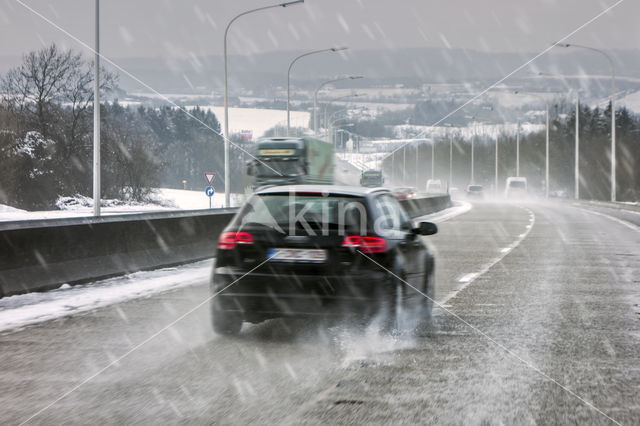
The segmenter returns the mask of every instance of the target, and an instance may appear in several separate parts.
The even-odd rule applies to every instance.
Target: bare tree
[[[83,114],[91,107],[93,99],[93,63],[82,58],[80,54],[71,50],[61,51],[54,43],[45,48],[24,55],[22,64],[10,70],[0,83],[2,90],[6,95],[4,101],[9,110],[22,116],[30,130],[37,130],[45,137],[50,137],[53,128],[59,121],[55,115],[59,113],[61,105],[69,108],[71,113],[70,134],[67,135],[72,142],[76,140],[78,127]],[[113,89],[117,80],[115,74],[101,69],[101,90]]]

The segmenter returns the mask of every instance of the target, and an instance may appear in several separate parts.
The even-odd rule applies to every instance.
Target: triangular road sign
[[[207,181],[209,185],[211,185],[216,175],[216,173],[214,172],[205,172],[204,174]]]

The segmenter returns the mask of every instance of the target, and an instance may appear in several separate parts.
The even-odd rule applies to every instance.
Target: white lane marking
[[[640,227],[632,223],[603,213],[597,212],[591,210],[578,207],[578,210],[581,210],[588,213],[606,218],[618,223],[628,228],[637,232],[640,232]]]
[[[503,248],[500,255],[481,267],[480,271],[463,275],[458,281],[463,284],[461,287],[451,292],[441,300],[438,302],[440,306],[444,305],[449,301],[455,297],[477,279],[486,273],[495,265],[501,261],[527,237],[535,223],[535,214],[529,209],[524,207],[520,207],[529,212],[529,214],[533,216],[533,221],[531,225],[528,225],[525,233],[519,235],[517,239],[510,245],[506,251]]]
[[[602,207],[611,209],[615,209],[619,211],[633,214],[638,215],[640,215],[640,211],[630,210],[630,209],[619,206],[612,205],[605,202],[600,203],[594,202],[590,203],[590,204],[598,207]],[[584,204],[575,202],[571,204],[579,209],[584,209]]]
[[[506,247],[500,250],[501,253],[505,253],[511,251],[512,249],[512,247]]]
[[[458,281],[462,283],[466,283],[471,281],[476,278],[477,273],[468,273],[461,277]]]
[[[417,217],[412,220],[416,221],[423,220],[428,220],[436,223],[440,223],[448,220],[452,218],[460,215],[466,213],[472,209],[472,204],[468,202],[462,201],[456,201],[454,206],[451,207],[442,211],[423,216]]]

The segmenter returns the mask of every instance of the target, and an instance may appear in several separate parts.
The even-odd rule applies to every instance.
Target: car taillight
[[[363,253],[380,253],[386,251],[386,241],[384,238],[369,236],[348,236],[344,238],[342,243],[342,247],[354,248],[358,250]]]
[[[251,234],[247,232],[225,232],[221,234],[218,243],[218,249],[230,250],[234,249],[238,244],[253,244],[253,239]]]

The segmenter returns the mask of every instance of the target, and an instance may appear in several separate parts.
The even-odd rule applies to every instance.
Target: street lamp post
[[[229,138],[228,115],[228,78],[227,55],[227,37],[230,26],[239,18],[248,14],[273,8],[282,7],[284,8],[292,5],[304,3],[304,0],[297,0],[293,1],[267,6],[249,10],[237,15],[229,21],[225,29],[224,36],[224,113],[224,177],[225,207],[230,207],[230,195],[229,191],[230,187],[229,178],[230,167],[229,160]]]
[[[333,48],[329,48],[316,50],[305,53],[298,56],[292,60],[288,68],[287,75],[287,136],[291,135],[290,134],[290,78],[291,70],[296,61],[304,57],[309,56],[315,54],[326,52],[335,52],[345,50],[348,48],[346,47],[341,47],[337,48]]]
[[[579,93],[577,90],[576,95],[576,100],[575,123],[575,144],[574,167],[574,199],[579,200],[580,179],[579,168],[579,114],[580,110],[579,105]]]
[[[419,188],[419,177],[418,173],[419,167],[419,154],[420,142],[416,143],[416,155],[415,168],[415,172],[416,188]]]
[[[498,151],[499,147],[498,140],[499,138],[496,134],[495,147],[495,176],[494,189],[494,193],[497,197],[498,193],[499,175],[499,172],[498,168],[499,166],[499,160]]]
[[[520,178],[520,120],[517,120],[517,124],[516,143],[516,176]]]
[[[99,0],[95,0],[95,46],[94,69],[94,83],[93,88],[94,92],[93,107],[93,199],[94,203],[93,210],[93,215],[99,218],[101,205],[101,178],[100,170],[101,166],[100,147],[100,110],[99,89],[100,85],[99,80],[100,56],[99,49]]]
[[[610,176],[611,184],[611,201],[616,202],[616,142],[615,99],[615,66],[612,57],[604,51],[596,48],[570,43],[572,44],[557,44],[558,46],[567,48],[572,47],[580,48],[590,50],[602,54],[609,62],[611,70],[611,178]]]
[[[549,106],[548,102],[545,102],[546,118],[545,151],[545,198],[549,198],[550,176],[550,139]]]
[[[580,180],[579,163],[579,109],[580,99],[579,94],[580,88],[576,92],[575,119],[575,134],[574,163],[574,197],[577,201],[579,198],[579,184]],[[544,76],[557,77],[564,78],[564,76],[559,74],[553,74],[540,72],[536,75]]]
[[[354,108],[344,108],[334,112],[328,117],[327,121],[329,124],[329,128],[334,123],[339,120],[343,119],[347,119],[350,117],[346,117],[338,118],[334,120],[333,118],[338,114],[344,112],[351,111],[355,112],[363,110],[366,107],[358,107]]]
[[[435,178],[435,140],[432,140],[431,143],[431,168],[431,179],[434,180]]]
[[[476,135],[475,127],[474,132],[472,136],[471,143],[471,183],[473,184],[475,183],[474,164],[474,147]]]
[[[326,85],[335,82],[349,79],[353,80],[356,79],[365,78],[362,76],[347,76],[326,81],[320,84],[317,88],[314,93],[314,133],[317,137],[318,121],[318,117],[317,98],[319,91]]]
[[[449,182],[449,186],[453,185],[452,184],[452,180],[453,170],[452,166],[453,152],[453,138],[449,136]]]
[[[352,94],[335,98],[330,100],[325,104],[324,111],[324,120],[325,126],[327,123],[327,111],[328,107],[331,103],[339,100],[348,98],[353,97],[357,97],[361,95],[357,93],[354,94]],[[328,137],[330,133],[328,127],[326,133],[327,137]]]
[[[534,94],[530,93],[529,95],[533,96],[543,101],[545,105],[546,118],[545,131],[546,136],[545,137],[545,198],[549,198],[549,153],[550,149],[549,138],[549,106],[548,101],[541,96]],[[517,94],[520,92],[516,91],[513,93]],[[519,176],[519,172],[517,175]]]
[[[395,150],[392,153],[392,181],[394,184],[395,185]]]
[[[405,185],[406,185],[406,143],[403,148],[403,163],[402,180],[402,184]]]

